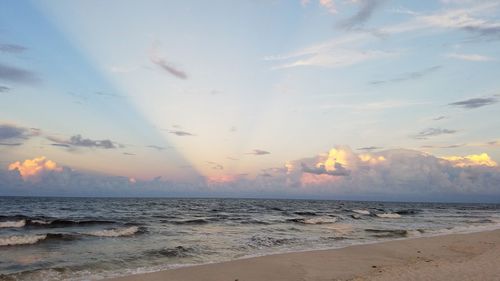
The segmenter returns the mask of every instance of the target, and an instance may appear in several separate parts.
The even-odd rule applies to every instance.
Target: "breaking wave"
[[[382,218],[400,218],[401,216],[400,214],[394,213],[383,213],[379,214],[376,214],[377,217]]]
[[[16,235],[12,236],[4,237],[0,238],[0,246],[6,246],[25,245],[34,244],[38,242],[47,238],[47,235]]]
[[[94,231],[86,233],[85,232],[86,235],[102,237],[112,237],[129,236],[133,235],[139,231],[139,227],[135,226],[131,226],[131,227],[124,228],[120,228],[104,230]]]
[[[316,218],[311,218],[307,219],[303,218],[295,218],[286,220],[289,222],[292,222],[304,224],[311,224],[315,225],[324,224],[331,224],[337,222],[337,218],[335,217],[314,217]]]
[[[24,227],[26,224],[26,220],[22,219],[21,220],[15,221],[6,221],[0,222],[0,228],[15,228]]]
[[[354,209],[356,210],[351,210],[355,213],[365,215],[370,215],[370,211],[366,210]]]

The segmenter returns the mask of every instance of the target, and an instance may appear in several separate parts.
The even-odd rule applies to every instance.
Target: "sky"
[[[368,0],[116,1],[22,1],[6,0],[0,10],[0,195],[67,196],[175,196],[312,198],[380,200],[500,201],[500,1],[460,0],[412,1]]]

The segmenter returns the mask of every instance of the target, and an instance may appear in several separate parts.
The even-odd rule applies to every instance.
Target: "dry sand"
[[[409,239],[366,245],[352,246],[340,249],[281,254],[238,260],[216,264],[201,265],[151,273],[134,275],[112,279],[116,281],[130,281],[134,280],[155,281],[165,280],[172,281],[260,281],[283,280],[299,281],[312,280],[451,280],[500,280],[500,230],[466,234],[456,234],[433,237]]]

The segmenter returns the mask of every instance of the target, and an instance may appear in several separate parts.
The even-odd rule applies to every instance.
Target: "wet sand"
[[[175,281],[255,281],[288,280],[292,281],[327,280],[472,280],[500,280],[500,230],[496,230],[467,234],[454,234],[432,237],[408,239],[365,245],[352,246],[340,249],[312,251],[272,255],[231,261],[222,263],[202,265],[150,273],[134,275],[110,279],[116,281],[158,281],[162,280]]]

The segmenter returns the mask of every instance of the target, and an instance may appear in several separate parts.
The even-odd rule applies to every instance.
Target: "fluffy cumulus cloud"
[[[273,180],[279,181],[290,188],[299,192],[307,191],[334,194],[376,194],[385,195],[404,194],[408,195],[437,194],[495,194],[500,197],[500,170],[496,162],[485,153],[465,156],[438,157],[418,151],[398,149],[371,153],[356,153],[346,146],[338,146],[327,153],[286,163],[285,172],[280,175],[274,175]],[[273,184],[278,185],[277,181]]]
[[[36,157],[32,159],[27,159],[23,161],[17,161],[12,163],[8,165],[8,171],[17,171],[21,177],[25,180],[36,179],[41,175],[46,172],[61,172],[62,168],[57,165],[54,161],[50,160],[43,156],[39,156],[41,157]]]
[[[462,167],[481,166],[492,167],[496,167],[499,165],[492,159],[491,159],[489,155],[485,153],[480,153],[482,154],[475,154],[464,156],[453,156],[443,157],[441,158],[447,161],[451,164],[456,167]]]
[[[32,194],[36,191],[38,195],[131,196],[220,196],[243,197],[289,197],[339,198],[389,200],[437,200],[436,198],[448,199],[471,200],[478,198],[500,201],[500,167],[488,154],[483,153],[461,156],[438,157],[424,152],[402,149],[357,152],[346,146],[336,146],[327,152],[313,156],[286,162],[282,167],[262,169],[257,175],[249,174],[232,174],[221,169],[211,177],[200,176],[187,182],[171,181],[165,178],[157,178],[149,180],[139,179],[126,175],[122,177],[75,171],[67,167],[60,167],[54,162],[42,157],[15,162],[9,165],[9,171],[0,171],[0,194],[19,195]]]

